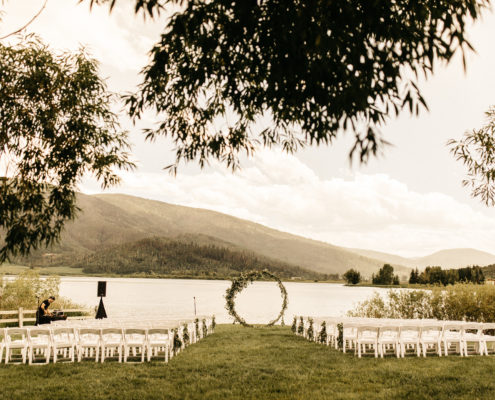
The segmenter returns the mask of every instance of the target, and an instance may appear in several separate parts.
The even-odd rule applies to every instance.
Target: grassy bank
[[[84,274],[82,268],[74,268],[66,266],[58,266],[54,267],[36,267],[36,269],[40,275],[49,275],[72,276],[84,276],[87,274]],[[0,267],[0,274],[9,275],[18,275],[27,270],[31,267],[21,265],[11,264],[2,264]]]
[[[260,328],[252,329],[229,325],[220,325],[215,333],[199,343],[189,347],[166,365],[159,362],[140,364],[97,364],[90,362],[41,366],[0,366],[0,398],[11,399],[254,399],[270,400],[275,399],[490,399],[495,397],[495,384],[493,377],[495,357],[456,357],[419,359],[415,357],[398,360],[394,358],[381,359],[367,358],[359,359],[307,341],[292,334],[288,327]]]
[[[230,280],[238,275],[233,276],[229,275],[217,275],[213,276],[201,275],[160,274],[138,273],[127,274],[105,273],[84,273],[82,268],[71,267],[67,266],[56,266],[46,267],[35,267],[39,274],[44,276],[48,275],[71,276],[82,277],[80,276],[110,278],[136,278],[159,279],[180,279],[203,280]],[[9,275],[18,275],[24,271],[30,269],[30,267],[26,266],[11,264],[2,264],[0,267],[0,274]],[[282,279],[283,282],[316,283],[345,283],[341,280],[325,280],[303,279]]]
[[[398,285],[385,285],[373,284],[369,282],[364,282],[355,285],[351,284],[345,284],[345,286],[354,287],[363,287],[384,288],[400,288],[421,289],[435,287],[437,287],[441,285],[421,284],[416,284],[402,283]]]

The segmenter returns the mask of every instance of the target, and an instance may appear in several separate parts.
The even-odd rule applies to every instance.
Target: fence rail
[[[0,316],[16,316],[13,318],[4,319],[0,318],[0,325],[12,323],[17,323],[19,327],[23,327],[25,322],[36,322],[36,318],[24,316],[29,315],[36,314],[36,310],[24,310],[21,306],[18,310],[14,310],[0,311]],[[70,313],[77,313],[88,314],[90,315],[76,316],[68,316],[68,319],[79,319],[83,318],[86,319],[93,318],[94,311],[90,309],[67,309],[62,311],[67,314]]]

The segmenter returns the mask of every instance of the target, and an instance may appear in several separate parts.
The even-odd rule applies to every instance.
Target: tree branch
[[[23,30],[33,22],[42,12],[45,8],[48,0],[45,0],[43,5],[36,15],[35,15],[24,25],[20,28],[15,31],[8,34],[2,37],[0,37],[0,40],[2,40],[14,35],[22,31]]]

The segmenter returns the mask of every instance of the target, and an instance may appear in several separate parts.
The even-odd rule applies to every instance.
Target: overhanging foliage
[[[118,183],[119,179],[115,172],[116,168],[132,168],[133,164],[129,161],[127,132],[121,130],[116,115],[111,109],[113,97],[107,90],[104,82],[98,75],[97,62],[89,57],[84,51],[55,55],[40,40],[31,36],[11,46],[0,44],[0,167],[3,175],[0,179],[0,238],[4,239],[0,244],[0,263],[12,255],[24,255],[41,245],[49,245],[58,239],[64,223],[74,218],[77,210],[75,204],[75,189],[83,174],[93,174],[104,188]]]

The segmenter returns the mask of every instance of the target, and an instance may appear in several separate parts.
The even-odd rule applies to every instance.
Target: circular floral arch
[[[231,287],[227,289],[225,297],[226,299],[226,309],[233,318],[242,325],[250,328],[252,325],[248,324],[242,317],[238,315],[235,309],[235,299],[238,293],[239,293],[255,280],[264,279],[268,279],[276,281],[280,289],[283,300],[281,310],[276,318],[268,323],[267,326],[271,326],[278,322],[283,317],[288,305],[288,297],[286,289],[281,280],[277,276],[266,270],[260,271],[252,271],[246,274],[242,274],[237,278],[233,279]]]

